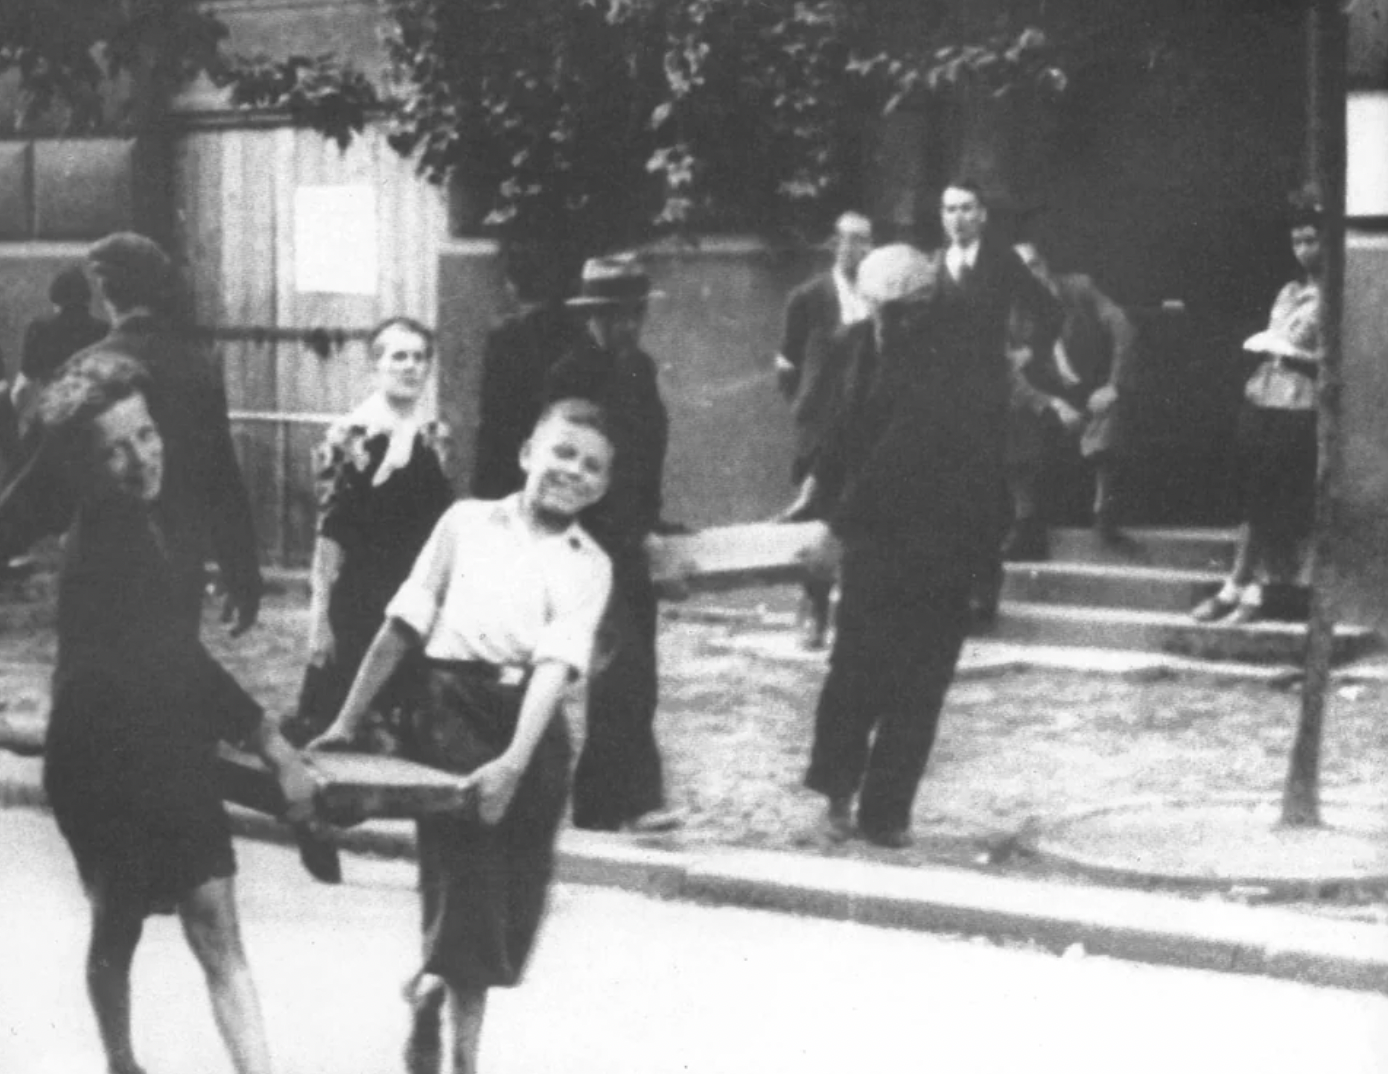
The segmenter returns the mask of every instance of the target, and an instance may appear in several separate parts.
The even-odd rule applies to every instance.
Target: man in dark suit
[[[224,617],[238,634],[250,628],[257,620],[262,588],[253,518],[230,433],[226,395],[217,368],[171,328],[167,311],[173,290],[173,270],[168,258],[154,241],[134,233],[116,233],[96,242],[88,252],[88,265],[112,320],[111,332],[93,347],[139,360],[151,376],[148,404],[165,442],[164,500],[190,530],[186,538],[212,553],[219,566],[226,595]],[[46,444],[27,444],[28,454],[0,495],[0,554],[22,550],[42,536],[66,530],[76,511],[74,495]],[[191,604],[201,599],[201,588],[186,595]]]
[[[842,374],[840,351],[831,344],[837,332],[868,317],[868,308],[857,288],[857,271],[862,260],[872,248],[873,230],[871,221],[859,212],[846,212],[837,219],[833,240],[834,259],[830,270],[797,287],[788,298],[781,345],[775,361],[779,385],[791,404],[795,435],[792,481],[800,488],[796,501],[780,516],[786,520],[804,520],[811,517],[806,510],[813,491],[805,485],[826,428],[838,400]],[[805,584],[807,630],[806,643],[813,648],[823,647],[827,629],[832,580],[816,579]]]
[[[1114,487],[1117,458],[1122,447],[1121,402],[1131,385],[1137,331],[1125,313],[1084,274],[1056,274],[1035,242],[1025,242],[1013,247],[1022,262],[1059,302],[1062,313],[1058,334],[1041,332],[1021,318],[1013,355],[1026,381],[1014,395],[1010,434],[1009,483],[1013,505],[1012,531],[1004,548],[1006,558],[1021,560],[1046,558],[1046,532],[1041,518],[1038,488],[1042,474],[1046,440],[1044,424],[1053,416],[1063,430],[1077,441],[1079,450],[1095,471],[1094,526],[1104,540],[1118,540]]]
[[[582,524],[612,560],[612,594],[599,636],[600,651],[588,686],[586,739],[574,773],[573,822],[576,827],[595,830],[658,831],[678,826],[682,818],[666,808],[661,760],[654,731],[657,701],[657,602],[647,549],[661,529],[663,467],[668,446],[669,424],[654,360],[639,345],[651,291],[649,278],[633,256],[594,258],[584,265],[580,293],[568,304],[588,325],[574,349],[549,371],[545,389],[546,401],[575,398],[593,401],[604,411],[615,451],[609,490],[604,499],[581,515]]]
[[[991,548],[993,553],[972,565],[973,584],[972,613],[975,622],[984,626],[995,618],[1002,581],[1000,549],[1010,515],[1003,468],[1003,455],[1006,444],[1006,410],[1012,387],[1007,341],[1009,321],[1016,313],[1032,322],[1040,332],[1054,336],[1060,324],[1060,308],[1054,296],[1030,274],[1012,248],[988,234],[988,210],[979,186],[967,177],[950,181],[941,194],[941,222],[946,244],[932,255],[940,268],[940,313],[936,325],[938,348],[991,371],[989,399],[1001,399],[1001,425],[987,424],[978,442],[982,454],[974,467],[993,476],[993,488],[979,490],[993,504],[994,531],[979,531],[975,539]]]

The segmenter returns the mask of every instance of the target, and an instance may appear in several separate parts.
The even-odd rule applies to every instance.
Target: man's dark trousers
[[[613,594],[600,631],[599,666],[589,682],[586,738],[574,776],[573,823],[578,828],[613,831],[664,804],[662,766],[653,728],[658,697],[657,662],[658,605],[646,555],[639,546],[631,551],[610,552],[613,565]]]
[[[959,581],[921,570],[921,556],[894,542],[872,540],[849,543],[844,549],[837,637],[817,711],[814,746],[805,785],[825,796],[847,798],[859,790],[858,825],[865,833],[879,834],[909,827],[912,805],[932,749],[943,704],[969,625],[969,579]]]

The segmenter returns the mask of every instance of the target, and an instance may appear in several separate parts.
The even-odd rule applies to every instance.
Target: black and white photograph
[[[947,1070],[959,1074],[1388,1073],[1388,0],[0,0],[0,1074],[760,1074]]]

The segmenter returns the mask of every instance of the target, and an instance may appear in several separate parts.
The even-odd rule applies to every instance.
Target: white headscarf
[[[386,452],[372,480],[373,487],[382,485],[392,473],[407,466],[411,457],[416,436],[420,433],[423,423],[418,416],[419,406],[412,408],[408,417],[389,405],[383,392],[376,391],[342,420],[345,426],[359,426],[365,429],[367,437],[384,434],[389,437]]]

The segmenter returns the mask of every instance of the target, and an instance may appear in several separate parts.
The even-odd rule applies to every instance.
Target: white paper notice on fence
[[[294,198],[294,228],[295,288],[299,292],[370,295],[376,293],[378,286],[377,230],[375,191],[370,185],[314,185],[297,187]]]

